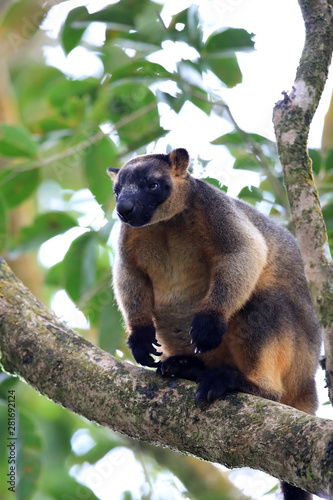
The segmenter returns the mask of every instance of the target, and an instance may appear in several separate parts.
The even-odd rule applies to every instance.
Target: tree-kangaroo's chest
[[[163,226],[158,230],[154,227],[154,234],[140,242],[140,266],[148,275],[152,283],[154,294],[154,307],[155,311],[167,310],[171,313],[182,308],[193,309],[201,301],[207,292],[209,284],[209,262],[205,249],[204,237],[201,238],[195,226],[191,227],[168,227],[166,231]]]

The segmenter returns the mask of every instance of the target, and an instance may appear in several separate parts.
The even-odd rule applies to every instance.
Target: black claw
[[[207,403],[204,398],[202,398],[201,392],[197,391],[195,397],[195,405],[198,407],[204,407]]]
[[[214,392],[213,390],[209,390],[207,394],[207,402],[210,403],[214,400]]]
[[[162,363],[159,361],[157,364],[156,370],[156,374],[161,375],[159,376],[163,376],[163,372]]]
[[[155,337],[155,328],[152,324],[142,327],[135,327],[130,335],[128,340],[128,344],[132,352],[133,356],[138,363],[144,366],[157,367],[159,362],[155,362],[151,355],[160,356],[161,354],[156,350],[155,345],[160,347]]]
[[[178,356],[172,356],[168,358],[161,362],[161,366],[160,370],[161,375],[172,376],[189,380],[197,381],[198,375],[204,368],[204,364],[201,359],[192,355],[180,355]]]
[[[226,323],[221,319],[217,313],[211,312],[199,312],[194,316],[190,330],[192,337],[192,341],[196,346],[198,350],[197,352],[202,353],[212,350],[218,347],[227,328]]]

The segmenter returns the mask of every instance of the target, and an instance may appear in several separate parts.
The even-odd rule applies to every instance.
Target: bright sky
[[[272,111],[275,102],[282,98],[281,92],[291,90],[304,41],[304,27],[297,0],[198,0],[198,4],[208,33],[223,26],[242,27],[255,34],[255,51],[237,54],[243,75],[243,83],[232,89],[223,89],[222,94],[239,125],[247,131],[259,133],[274,140],[274,134],[272,122]],[[193,158],[199,155],[206,160],[212,160],[209,166],[208,174],[217,176],[221,181],[229,186],[229,193],[234,197],[243,186],[251,184],[258,185],[258,176],[253,173],[245,173],[232,170],[233,160],[224,148],[213,146],[209,142],[232,129],[231,124],[214,115],[208,117],[188,102],[178,116],[165,105],[161,105],[162,116],[161,124],[171,132],[165,137],[159,140],[155,149],[148,152],[163,152],[169,143],[174,147],[186,147]],[[82,47],[76,48],[66,58],[60,46],[44,48],[47,60],[72,76],[81,78],[85,75],[100,75],[102,71],[101,63],[98,58]],[[319,107],[310,130],[309,147],[320,147],[324,116],[328,108],[333,86],[331,77],[327,84]],[[184,44],[176,44],[164,43],[163,49],[149,59],[163,63],[171,72],[175,66],[175,61],[192,54]],[[53,8],[44,26],[53,37],[57,36],[62,21],[71,7],[83,4],[82,0],[74,0]],[[162,12],[165,23],[169,21],[171,15],[189,6],[192,2],[188,0],[167,0]],[[104,39],[104,29],[100,23],[94,23],[85,35],[85,39],[102,44]],[[96,0],[87,4],[91,12],[110,3],[104,0]],[[214,78],[209,81],[214,91]]]
[[[255,34],[255,52],[237,55],[243,75],[243,83],[232,89],[223,89],[223,95],[239,125],[246,130],[274,139],[272,123],[272,110],[275,102],[281,98],[281,92],[291,90],[304,41],[304,27],[297,0],[198,0],[198,4],[206,23],[207,33],[222,26],[241,27]],[[168,136],[157,143],[158,152],[163,152],[168,143],[175,147],[186,147],[194,158],[198,153],[203,159],[212,160],[211,171],[232,188],[228,191],[234,196],[244,184],[258,185],[257,175],[232,171],[232,159],[223,149],[211,146],[208,142],[231,130],[231,125],[214,116],[208,117],[188,103],[179,115],[165,109],[162,118],[162,125],[171,130]],[[77,48],[66,58],[60,46],[45,47],[45,54],[49,63],[59,67],[69,75],[75,77],[101,74],[102,68],[98,59],[82,48]],[[264,493],[276,484],[276,480],[260,473],[250,474],[248,469],[230,473],[234,482],[255,499],[260,499]],[[75,308],[64,291],[58,291],[52,302],[53,309],[74,327],[87,327],[84,317]],[[329,105],[333,87],[332,75],[326,85],[325,91],[311,128],[309,142],[309,147],[320,147],[324,117]],[[39,258],[48,267],[60,259],[75,235],[72,230],[69,234],[57,237],[61,250],[54,255],[55,238],[42,246]],[[68,10],[85,2],[73,0],[53,8],[43,26],[55,38]],[[176,49],[173,44],[165,44],[163,54],[157,54],[155,59],[171,69],[176,56],[181,57],[183,49],[179,44]],[[162,14],[165,20],[171,15],[189,6],[193,2],[185,0],[166,0]],[[118,484],[113,473],[109,479],[114,495],[119,495],[123,484],[128,482],[127,466],[124,475],[117,469]],[[83,213],[92,220],[104,216],[95,201],[91,198]],[[104,32],[100,24],[95,23],[86,35],[87,40],[91,39],[103,44]],[[142,472],[133,465],[132,471],[133,487],[136,493]],[[88,2],[89,10],[95,11],[112,2],[96,0]],[[330,408],[321,406],[319,415],[333,418]],[[84,482],[85,471],[95,472],[87,468],[75,471]],[[80,204],[80,195],[87,200],[87,192],[77,194],[73,203]],[[324,390],[321,395],[321,403],[327,399],[327,394]],[[268,499],[278,498],[274,493],[264,497]],[[323,377],[321,371],[319,385],[324,386]],[[108,477],[105,482],[101,491],[108,487]],[[132,453],[127,450],[122,453]]]

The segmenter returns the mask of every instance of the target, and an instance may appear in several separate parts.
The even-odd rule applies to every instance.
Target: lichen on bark
[[[331,402],[333,402],[333,271],[324,220],[322,215],[318,193],[313,179],[312,164],[307,151],[307,143],[310,124],[318,105],[327,79],[333,48],[333,28],[332,5],[326,0],[299,0],[305,24],[306,34],[305,44],[291,93],[284,92],[284,99],[276,103],[273,114],[273,119],[277,141],[277,145],[297,237],[301,251],[312,300],[323,329],[326,363],[326,373]]]

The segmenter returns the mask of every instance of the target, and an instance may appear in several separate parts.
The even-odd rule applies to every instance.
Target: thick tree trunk
[[[285,92],[284,99],[276,104],[273,117],[278,149],[297,237],[300,247],[310,291],[314,305],[323,329],[327,380],[331,401],[333,404],[333,290],[332,286],[333,272],[325,225],[316,188],[313,177],[311,161],[307,149],[309,127],[320,100],[327,77],[333,48],[332,6],[328,0],[299,0],[306,28],[306,40],[293,88],[289,95]]]
[[[253,396],[233,394],[223,401],[217,402],[208,407],[198,409],[194,404],[194,383],[161,379],[153,372],[116,359],[93,345],[62,323],[37,300],[14,275],[4,261],[0,261],[0,360],[4,369],[10,373],[18,375],[40,392],[59,404],[93,421],[134,438],[169,447],[182,453],[194,455],[208,461],[219,463],[231,468],[247,466],[264,471],[278,478],[330,499],[333,494],[333,422],[310,416],[289,407]]]

